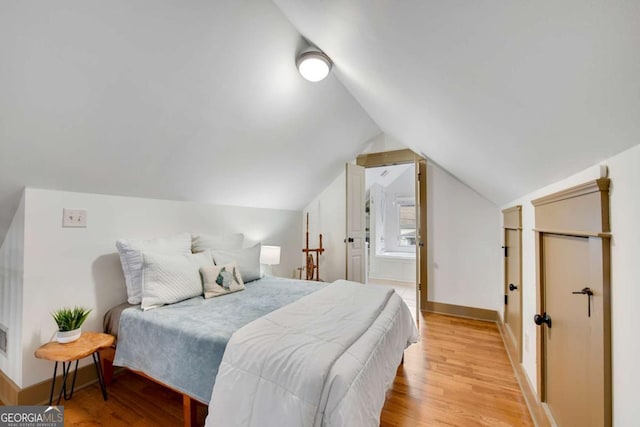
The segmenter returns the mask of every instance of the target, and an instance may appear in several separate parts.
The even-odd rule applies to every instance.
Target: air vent
[[[0,324],[0,353],[6,356],[7,354],[7,327],[3,325]]]

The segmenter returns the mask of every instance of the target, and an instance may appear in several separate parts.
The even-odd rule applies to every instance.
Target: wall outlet
[[[84,209],[63,209],[63,227],[87,227],[87,211]]]

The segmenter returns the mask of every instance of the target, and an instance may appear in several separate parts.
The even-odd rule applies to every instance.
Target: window
[[[398,236],[399,245],[404,247],[415,246],[416,242],[416,212],[415,201],[411,200],[412,201],[398,201],[398,208],[399,234]]]

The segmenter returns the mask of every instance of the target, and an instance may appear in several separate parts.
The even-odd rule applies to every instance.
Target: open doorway
[[[396,236],[389,239],[396,241],[394,245],[385,243],[382,255],[402,257],[407,258],[411,250],[407,245],[413,242],[415,259],[408,264],[404,272],[414,271],[413,282],[403,282],[412,284],[414,298],[410,299],[411,291],[399,293],[406,295],[410,307],[415,314],[419,326],[419,311],[427,307],[428,284],[427,255],[427,171],[426,160],[408,149],[358,155],[356,164],[346,163],[346,235],[344,241],[346,245],[346,266],[345,277],[349,280],[365,283],[371,283],[375,277],[380,275],[378,269],[372,272],[373,276],[368,275],[370,257],[374,256],[381,247],[371,250],[366,241],[371,239],[371,229],[367,240],[366,209],[366,170],[371,168],[388,167],[399,165],[409,165],[413,171],[413,187],[408,186],[404,192],[406,197],[401,196],[394,200],[386,202],[398,210],[398,227]],[[410,203],[410,187],[414,190],[413,208],[415,212],[414,218],[408,214]],[[379,169],[378,175],[382,175],[384,171]],[[371,211],[368,218],[371,222]],[[389,277],[388,282],[394,282]],[[400,217],[404,218],[400,224]],[[402,278],[395,282],[402,282]],[[398,284],[388,284],[393,286]]]
[[[365,216],[366,232],[365,263],[366,283],[377,284],[393,287],[414,312],[416,305],[416,247],[417,231],[415,191],[415,163],[409,163],[367,168],[365,172]]]

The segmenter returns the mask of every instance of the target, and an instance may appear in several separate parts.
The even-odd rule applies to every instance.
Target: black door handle
[[[550,317],[546,312],[542,314],[544,315],[536,314],[534,317],[534,323],[540,327],[543,323],[546,324],[550,329],[552,325],[552,322]]]
[[[348,240],[349,243],[353,243],[354,241],[355,240],[351,237],[349,237]]]
[[[509,290],[512,291],[516,290],[519,288],[513,284],[509,284]]]
[[[591,302],[591,298],[594,294],[592,290],[588,287],[584,287],[581,291],[576,291],[572,292],[572,294],[581,295],[587,295],[588,297],[588,317],[590,317],[591,310],[590,308]]]

